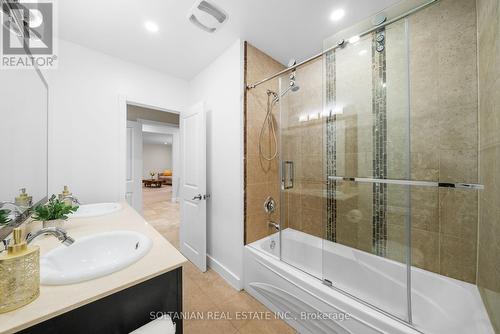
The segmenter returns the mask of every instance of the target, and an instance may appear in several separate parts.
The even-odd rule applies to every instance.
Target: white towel
[[[174,324],[171,319],[168,315],[162,317],[152,321],[145,325],[137,329],[129,334],[175,334],[176,329]]]

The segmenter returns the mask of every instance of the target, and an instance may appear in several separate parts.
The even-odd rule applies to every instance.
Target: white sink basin
[[[142,234],[131,231],[113,231],[111,232],[101,233],[77,239],[72,245],[66,246],[62,245],[48,252],[40,258],[40,276],[41,284],[46,285],[63,285],[76,283],[93,279],[107,275],[120,270],[132,264],[140,259],[150,250],[152,243],[150,238]]]
[[[122,209],[121,204],[117,203],[98,203],[94,204],[87,204],[79,206],[78,210],[74,213],[67,216],[70,218],[85,218],[106,215],[111,214],[116,212]]]

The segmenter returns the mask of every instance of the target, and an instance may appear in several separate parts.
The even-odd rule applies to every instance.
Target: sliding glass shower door
[[[408,62],[406,24],[403,20],[371,33],[348,45],[326,54],[325,65],[327,76],[325,82],[326,98],[325,107],[333,112],[326,125],[326,138],[327,184],[327,196],[330,200],[326,209],[327,221],[323,260],[323,274],[328,283],[381,310],[408,322],[410,317],[408,285],[410,278],[409,229],[410,219],[410,186],[399,181],[410,179]]]
[[[295,72],[287,74],[280,78],[280,148],[281,204],[281,256],[282,260],[318,278],[322,279],[323,261],[322,241],[324,237],[324,218],[326,203],[323,135],[324,131],[323,104],[323,63],[320,59],[298,68]]]
[[[409,243],[410,205],[410,185],[386,180],[410,180],[408,60],[406,25],[404,20],[360,38],[326,54],[317,60],[297,69],[295,73],[280,78],[280,92],[297,85],[282,97],[280,103],[281,173],[282,184],[281,231],[281,259],[320,279],[325,283],[406,322],[410,320],[410,297],[408,286],[410,279],[410,247]]]

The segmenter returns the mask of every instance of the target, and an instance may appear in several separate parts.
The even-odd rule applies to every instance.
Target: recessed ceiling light
[[[345,11],[342,9],[339,9],[335,10],[331,13],[330,18],[333,21],[338,21],[344,17],[345,15]]]
[[[153,33],[158,32],[159,28],[157,24],[151,21],[146,21],[144,25],[145,27],[148,31]]]
[[[353,44],[359,41],[360,40],[360,36],[359,35],[355,36],[354,36],[348,39],[349,43]]]

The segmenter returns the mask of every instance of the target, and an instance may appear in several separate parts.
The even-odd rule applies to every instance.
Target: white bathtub
[[[416,268],[411,269],[413,327],[398,319],[406,319],[407,310],[406,281],[406,265],[328,241],[291,229],[284,229],[282,233],[282,258],[290,264],[280,261],[278,257],[280,246],[278,233],[250,244],[245,250],[245,289],[256,298],[274,311],[285,312],[287,322],[301,333],[348,333],[359,334],[382,333],[396,334],[404,333],[467,334],[490,334],[494,333],[476,286],[471,284]],[[326,314],[325,319],[307,319],[307,315],[318,313]],[[325,277],[332,281],[334,288],[326,286],[317,277]],[[343,314],[349,314],[351,318],[335,321]],[[374,305],[387,313],[379,311],[367,304]],[[342,291],[347,291],[358,299],[351,297]]]

